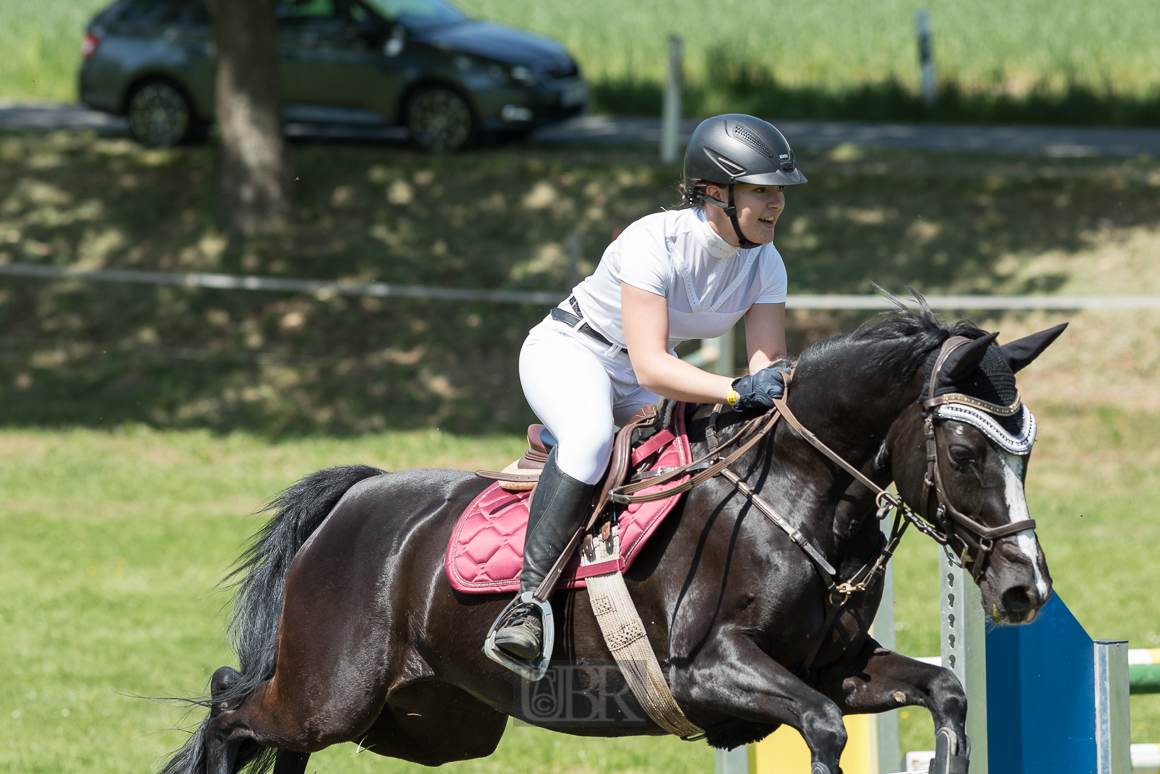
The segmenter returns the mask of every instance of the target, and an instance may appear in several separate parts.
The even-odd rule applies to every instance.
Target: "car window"
[[[164,23],[183,22],[208,22],[205,0],[134,0],[125,7],[120,16],[121,20],[133,22],[160,22]]]
[[[344,21],[363,22],[367,20],[369,15],[366,9],[352,0],[284,0],[277,4],[277,16],[279,21],[293,23],[336,19]]]
[[[411,28],[419,28],[440,26],[465,20],[467,16],[452,4],[443,0],[362,0],[388,20],[397,20]]]

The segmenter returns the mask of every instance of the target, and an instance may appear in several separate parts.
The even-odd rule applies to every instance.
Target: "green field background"
[[[528,29],[563,41],[576,56],[599,93],[627,89],[614,106],[632,110],[631,85],[652,87],[644,104],[649,106],[665,74],[668,35],[683,36],[689,85],[702,93],[692,104],[715,110],[714,90],[721,78],[741,78],[739,89],[744,90],[746,75],[823,95],[894,83],[912,94],[917,92],[918,77],[915,13],[920,4],[893,0],[871,3],[825,0],[809,3],[757,3],[741,1],[646,0],[630,3],[596,0],[581,3],[558,0],[463,0],[458,4],[471,15]],[[937,74],[940,81],[971,93],[1005,94],[1019,99],[1037,89],[1056,93],[1077,85],[1105,98],[1155,99],[1160,88],[1160,4],[1146,0],[1107,0],[1098,4],[1079,0],[1030,0],[1020,3],[986,0],[970,3],[937,0],[927,3],[932,19]],[[75,80],[83,24],[106,0],[6,0],[0,9],[0,97],[74,100]]]
[[[519,438],[507,437],[462,438],[434,431],[392,433],[342,440],[311,439],[273,444],[250,435],[155,431],[136,424],[113,431],[0,431],[0,528],[5,536],[0,553],[0,660],[8,669],[0,690],[0,772],[147,771],[183,739],[174,728],[189,721],[178,707],[140,697],[196,695],[216,667],[234,662],[224,645],[222,608],[229,595],[212,589],[264,518],[254,513],[278,489],[319,467],[360,461],[393,469],[412,466],[494,467],[520,452]],[[1160,486],[1152,474],[1155,454],[1132,439],[1155,438],[1160,430],[1154,417],[1112,411],[1080,416],[1040,411],[1042,439],[1029,484],[1030,502],[1059,592],[1093,636],[1130,639],[1133,646],[1155,647],[1160,638],[1155,606],[1124,589],[1160,583],[1160,571],[1139,549],[1160,542],[1160,525],[1155,506]],[[499,774],[514,768],[539,774],[621,771],[709,774],[713,754],[703,743],[687,744],[674,739],[582,740],[518,726],[509,729],[498,753],[487,759],[444,767],[460,774]],[[909,535],[895,561],[898,649],[918,656],[938,653],[937,553],[933,544],[916,533]],[[340,745],[313,757],[310,772],[417,772],[422,768],[358,751],[354,745]],[[1160,740],[1160,696],[1133,699],[1133,742]],[[910,708],[902,719],[903,749],[930,749],[933,731],[927,712]]]
[[[196,695],[216,667],[233,661],[222,639],[224,595],[212,590],[264,517],[253,515],[274,493],[317,468],[359,461],[391,469],[432,465],[468,470],[503,465],[520,453],[520,428],[532,419],[517,384],[518,345],[544,308],[206,290],[4,278],[0,284],[0,659],[0,772],[146,772],[181,741],[182,710],[139,697]],[[395,146],[292,144],[289,154],[296,181],[293,225],[284,236],[228,241],[213,228],[214,152],[207,146],[145,151],[127,140],[74,133],[0,133],[0,261],[531,290],[564,290],[571,233],[580,241],[583,271],[591,269],[614,228],[673,202],[677,168],[658,164],[653,149],[499,148],[436,159]],[[794,293],[866,293],[874,280],[897,292],[910,282],[925,292],[1160,295],[1160,163],[1154,160],[1044,159],[862,151],[800,152],[810,183],[790,191],[777,234]],[[1160,315],[1151,310],[985,315],[978,322],[1007,341],[1068,319],[1072,327],[1019,380],[1040,425],[1028,480],[1029,501],[1058,591],[1093,637],[1128,639],[1131,647],[1160,647],[1160,612],[1147,590],[1160,582],[1154,547],[1160,544]],[[511,728],[495,757],[451,767],[453,774],[585,774],[611,771],[707,774],[713,762],[709,749],[672,740],[584,741],[527,728]],[[897,639],[903,653],[930,655],[938,652],[937,552],[915,532],[896,556]],[[315,757],[311,772],[415,772],[417,768],[341,745]],[[791,350],[860,324],[865,316],[805,311],[788,315]],[[1132,698],[1132,741],[1160,743],[1160,696]],[[902,722],[903,750],[932,748],[930,715],[910,709]]]

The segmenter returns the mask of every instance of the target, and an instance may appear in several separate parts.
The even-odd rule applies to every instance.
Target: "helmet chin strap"
[[[738,220],[734,198],[734,185],[730,184],[728,187],[728,203],[724,202],[714,197],[705,195],[704,200],[716,206],[721,207],[724,212],[729,218],[733,229],[738,240],[738,246],[742,249],[751,249],[760,246],[760,243],[750,241],[744,235]]]

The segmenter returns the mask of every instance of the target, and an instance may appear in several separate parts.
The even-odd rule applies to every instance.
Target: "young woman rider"
[[[729,404],[735,408],[768,407],[783,391],[780,360],[785,358],[784,315],[787,280],[783,262],[773,244],[775,225],[784,208],[784,187],[806,182],[783,135],[769,123],[747,115],[727,114],[704,120],[695,131],[685,153],[682,196],[689,208],[648,215],[629,226],[606,250],[594,274],[576,286],[572,295],[529,333],[520,356],[521,381],[529,404],[558,442],[547,461],[531,500],[519,592],[534,592],[586,515],[589,498],[609,462],[616,425],[625,423],[639,408],[663,396],[684,401]],[[705,372],[677,358],[672,348],[681,341],[721,336],[744,316],[749,375],[736,379]],[[518,603],[497,625],[495,645],[518,659],[532,661],[541,655],[542,624],[535,606]]]

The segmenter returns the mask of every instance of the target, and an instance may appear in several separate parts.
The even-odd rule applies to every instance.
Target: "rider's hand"
[[[773,407],[773,400],[783,397],[785,387],[783,375],[791,370],[791,360],[782,360],[755,373],[734,380],[728,401],[730,406],[735,410],[755,408],[768,409]]]

